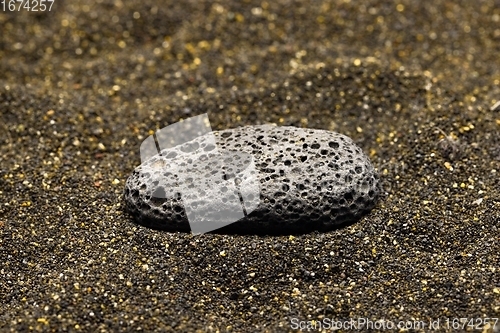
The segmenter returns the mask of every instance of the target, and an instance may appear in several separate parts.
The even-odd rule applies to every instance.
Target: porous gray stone
[[[213,136],[205,135],[187,143],[163,151],[136,168],[126,182],[124,194],[126,206],[138,223],[154,228],[175,231],[186,231],[190,230],[182,195],[191,196],[193,205],[208,205],[220,195],[220,186],[199,186],[206,179],[226,179],[231,176],[240,181],[240,198],[250,213],[238,221],[228,225],[223,230],[230,232],[271,233],[305,232],[315,230],[330,230],[346,222],[353,221],[374,207],[380,191],[379,178],[368,158],[350,138],[341,134],[324,130],[258,125],[213,132],[218,146],[213,146]],[[248,189],[255,190],[256,183],[251,181],[252,177],[260,188],[260,198],[255,198],[248,194]],[[244,157],[252,156],[256,172],[249,173],[247,166],[252,162]],[[228,163],[232,165],[234,170],[222,167]],[[220,214],[221,226],[224,225],[224,214]],[[183,176],[173,173],[172,170],[182,171]],[[222,154],[214,160],[212,154]],[[182,178],[182,192],[178,189]],[[172,169],[172,162],[177,167]]]

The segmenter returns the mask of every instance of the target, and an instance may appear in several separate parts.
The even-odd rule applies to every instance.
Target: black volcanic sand
[[[455,317],[472,318],[500,317],[500,107],[492,108],[500,99],[500,5],[494,1],[366,1],[362,4],[351,1],[234,1],[230,3],[194,0],[161,4],[150,1],[56,2],[50,13],[0,12],[0,331],[75,331],[280,332],[293,331],[301,320],[312,325],[337,320],[384,320],[395,325],[401,320],[440,321],[440,329],[450,328]],[[356,223],[331,232],[281,236],[169,233],[138,226],[124,210],[122,195],[125,179],[140,162],[139,147],[144,138],[166,125],[208,111],[213,129],[268,123],[334,130],[349,136],[363,148],[381,174],[385,192],[376,208]]]

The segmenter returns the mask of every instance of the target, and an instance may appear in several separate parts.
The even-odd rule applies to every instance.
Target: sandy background
[[[293,321],[368,319],[397,322],[404,320],[440,321],[441,330],[455,317],[475,318],[500,317],[500,108],[492,108],[500,99],[500,5],[498,1],[282,1],[128,1],[56,1],[50,13],[0,12],[0,331],[73,331],[282,332],[293,331]],[[127,175],[140,163],[139,146],[144,138],[166,125],[208,111],[214,130],[261,123],[328,129],[351,136],[369,156],[381,174],[386,191],[378,206],[358,223],[336,231],[292,236],[274,236],[167,233],[136,226],[124,210],[121,196]]]

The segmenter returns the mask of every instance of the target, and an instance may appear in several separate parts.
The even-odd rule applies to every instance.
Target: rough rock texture
[[[191,142],[166,150],[137,167],[126,182],[125,199],[129,210],[140,224],[167,230],[189,230],[188,217],[190,222],[197,211],[203,211],[205,216],[197,218],[204,223],[219,223],[219,228],[230,222],[227,212],[234,211],[234,204],[243,204],[249,214],[225,228],[234,231],[264,232],[269,231],[304,231],[318,229],[330,229],[344,222],[354,220],[373,207],[379,194],[378,176],[370,162],[359,147],[348,137],[337,133],[321,130],[261,125],[243,127],[215,132],[217,149],[211,144],[209,135],[202,136]],[[260,184],[260,200],[251,194],[257,192]],[[187,210],[182,199],[190,198]],[[245,153],[254,159],[244,159]],[[255,169],[248,168],[253,161]]]
[[[325,318],[333,322],[361,318],[388,323],[424,321],[421,332],[451,331],[454,318],[472,318],[482,332],[500,331],[500,323],[487,325],[485,318],[500,317],[500,109],[491,107],[500,100],[500,8],[498,0],[372,1],[249,0],[121,1],[55,0],[52,12],[0,11],[0,333],[35,332],[299,332],[290,326],[293,318],[318,327],[307,332],[333,331],[317,325]],[[344,133],[361,146],[380,173],[384,197],[369,214],[356,223],[332,232],[268,237],[212,233],[197,237],[185,232],[163,232],[133,224],[124,209],[123,193],[125,181],[140,162],[139,147],[149,130],[209,111],[213,130],[265,123],[322,129]],[[438,142],[458,141],[459,152],[452,157]],[[428,323],[440,319],[440,329],[431,330]]]

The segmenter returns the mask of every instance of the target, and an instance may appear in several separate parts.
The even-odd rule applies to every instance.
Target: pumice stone
[[[138,166],[126,181],[124,197],[128,210],[139,224],[158,229],[173,231],[190,231],[204,232],[222,228],[225,232],[262,233],[308,232],[316,230],[331,230],[345,223],[354,221],[375,206],[380,190],[379,178],[368,158],[350,138],[341,134],[324,130],[268,125],[257,125],[212,132],[198,137],[191,141],[161,151]]]

